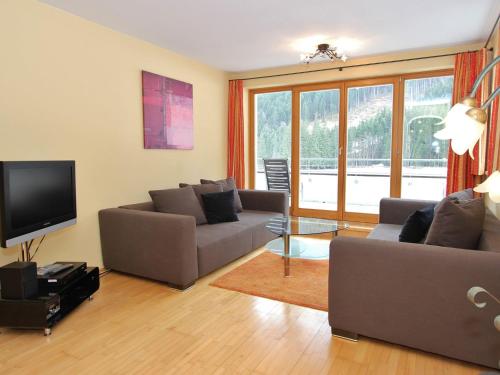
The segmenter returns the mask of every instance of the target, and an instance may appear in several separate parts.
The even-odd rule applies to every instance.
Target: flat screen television
[[[9,247],[35,238],[76,223],[75,161],[1,161],[0,166],[0,238],[2,247]]]

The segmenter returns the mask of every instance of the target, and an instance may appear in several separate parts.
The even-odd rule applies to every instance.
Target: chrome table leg
[[[290,236],[289,234],[285,234],[283,235],[284,247],[284,276],[286,277],[290,276]]]

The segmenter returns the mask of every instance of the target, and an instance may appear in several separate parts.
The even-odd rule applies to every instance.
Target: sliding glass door
[[[267,189],[262,159],[271,158],[287,159],[291,176],[291,213],[295,215],[331,218],[367,222],[377,222],[380,200],[385,197],[397,197],[438,200],[445,195],[448,143],[434,138],[433,134],[443,127],[442,120],[450,107],[453,79],[451,70],[370,79],[301,85],[250,91],[250,188]]]
[[[334,88],[332,89],[306,91],[300,92],[300,155],[299,192],[298,207],[304,209],[338,211],[338,172],[339,168],[338,153],[339,149],[340,89]]]
[[[266,92],[255,95],[254,114],[254,144],[253,148],[255,151],[254,157],[255,169],[255,173],[251,178],[254,182],[254,189],[267,190],[267,185],[264,170],[264,159],[287,159],[290,167],[291,157],[291,139],[292,95],[292,91],[278,91],[276,92]]]
[[[443,120],[450,108],[453,82],[453,75],[408,79],[404,83],[403,148],[401,198],[440,200],[446,195],[446,184],[448,149],[449,142],[434,138],[433,134],[444,127]]]
[[[391,154],[394,94],[394,84],[372,85],[347,87],[347,118],[346,163],[345,208],[346,212],[366,214],[378,214],[380,198],[389,197],[391,192]]]

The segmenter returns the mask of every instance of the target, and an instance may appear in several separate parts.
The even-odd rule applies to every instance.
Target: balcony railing
[[[403,159],[403,163],[402,177],[434,178],[445,179],[446,177],[447,159]],[[385,177],[390,176],[390,164],[391,160],[386,158],[382,159],[349,158],[347,162],[347,176],[362,176]],[[300,174],[307,174],[331,175],[338,176],[338,158],[301,158],[300,163]],[[257,159],[257,174],[264,173],[263,159]],[[289,159],[289,165],[291,165],[291,160]]]
[[[354,212],[366,212],[377,213],[380,197],[389,196],[390,176],[390,159],[349,159],[346,174],[349,200],[346,207]],[[337,209],[338,164],[338,159],[318,158],[302,158],[301,163],[299,185],[299,193],[300,207],[308,208]],[[406,198],[440,200],[446,193],[446,183],[447,159],[403,159],[401,194]],[[261,159],[258,164],[255,185],[256,189],[266,189],[266,179]]]

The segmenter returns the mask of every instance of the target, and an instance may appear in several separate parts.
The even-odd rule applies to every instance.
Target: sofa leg
[[[167,282],[166,281],[166,285],[170,287],[181,291],[185,291],[187,289],[191,287],[195,284],[195,281],[189,283],[184,285],[180,285]]]
[[[333,336],[341,338],[348,340],[357,342],[358,340],[358,335],[359,334],[348,331],[340,329],[337,329],[333,327],[331,327],[331,331]]]

